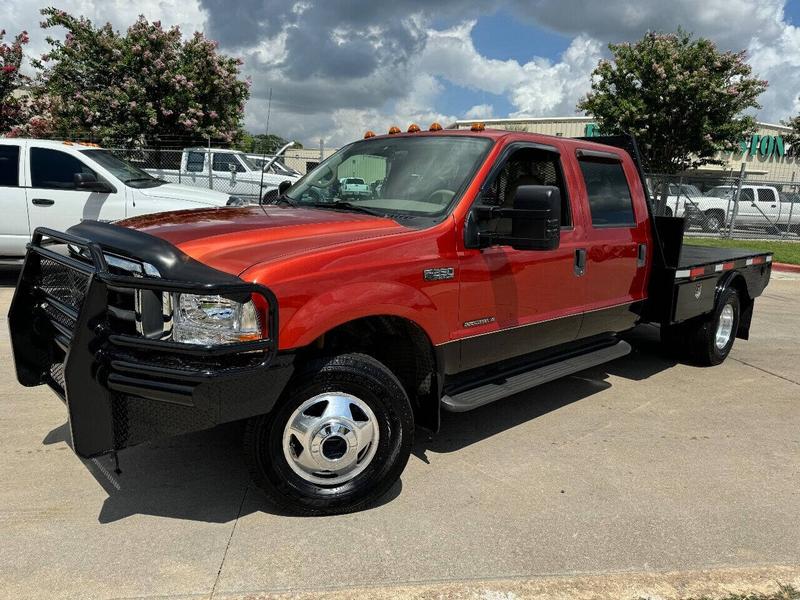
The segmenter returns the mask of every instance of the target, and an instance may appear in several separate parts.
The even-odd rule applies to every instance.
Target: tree
[[[5,30],[0,30],[0,133],[6,133],[19,124],[24,120],[24,101],[18,96],[20,89],[29,84],[29,80],[21,71],[21,65],[23,58],[23,46],[29,42],[28,34],[24,31],[17,35],[11,44],[4,43]]]
[[[784,136],[789,143],[792,144],[794,153],[798,153],[794,149],[800,140],[800,114],[786,121],[783,121],[782,124],[793,129],[790,135]]]
[[[38,97],[47,96],[50,100],[55,133],[66,136],[84,135],[108,143],[144,143],[158,147],[170,144],[179,145],[199,142],[208,137],[218,141],[232,142],[240,136],[244,106],[249,94],[249,82],[239,79],[241,60],[218,53],[216,42],[208,40],[199,32],[184,41],[178,26],[165,31],[159,21],[149,22],[142,16],[122,35],[109,24],[97,28],[86,18],[76,18],[54,7],[41,10],[45,19],[41,24],[42,28],[64,27],[67,32],[63,41],[48,37],[49,51],[33,64],[41,70],[34,89]]]
[[[767,88],[767,82],[752,76],[752,69],[745,61],[745,52],[720,52],[709,39],[697,38],[680,30],[670,34],[648,33],[637,43],[609,44],[612,60],[601,60],[594,71],[590,93],[578,103],[578,108],[595,117],[603,134],[631,133],[636,136],[648,167],[653,172],[672,173],[707,164],[723,164],[716,156],[719,151],[734,147],[739,141],[755,130],[755,119],[744,112],[759,107],[757,97]]]
[[[238,147],[245,152],[255,154],[274,154],[289,141],[280,136],[272,134],[259,134],[253,135],[246,132],[242,137]],[[302,148],[302,145],[298,144],[295,148]]]

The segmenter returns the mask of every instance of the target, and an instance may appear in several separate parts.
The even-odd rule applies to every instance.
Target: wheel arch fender
[[[311,298],[296,311],[286,323],[282,324],[280,334],[283,347],[299,348],[312,343],[325,333],[349,322],[369,317],[388,316],[404,318],[418,326],[432,341],[446,338],[446,324],[432,299],[421,291],[411,286],[394,282],[360,282],[345,285],[323,292]]]
[[[735,290],[738,296],[740,304],[740,309],[739,322],[736,334],[736,337],[745,340],[749,339],[749,332],[752,319],[754,300],[749,291],[747,281],[743,274],[735,270],[727,273],[720,278],[717,284],[716,293],[716,298],[719,299],[723,292],[727,289],[731,289]]]

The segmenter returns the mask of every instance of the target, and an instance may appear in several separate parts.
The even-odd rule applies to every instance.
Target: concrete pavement
[[[309,519],[273,515],[249,480],[240,460],[236,425],[129,449],[120,456],[123,474],[116,477],[109,459],[82,462],[68,449],[65,407],[45,388],[21,388],[14,378],[4,321],[0,342],[0,598],[238,597],[303,591],[360,598],[396,594],[411,597],[534,597],[557,581],[587,584],[587,597],[603,597],[601,590],[686,589],[667,582],[665,572],[683,572],[737,573],[740,581],[797,580],[800,560],[800,286],[798,276],[773,274],[773,281],[757,304],[750,342],[737,341],[730,360],[718,368],[702,369],[673,363],[658,352],[655,329],[642,327],[633,334],[633,355],[466,414],[445,414],[442,432],[433,439],[420,438],[402,480],[376,509],[352,515]],[[0,311],[8,311],[12,278],[0,293]],[[621,572],[624,586],[607,586]]]

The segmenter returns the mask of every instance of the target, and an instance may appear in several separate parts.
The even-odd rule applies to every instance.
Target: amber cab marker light
[[[440,131],[443,129],[441,125],[437,122],[433,122],[429,127],[429,131],[433,132]]]
[[[395,126],[391,126],[389,129],[388,133],[391,135],[401,133],[401,131],[399,127]]]
[[[471,125],[471,131],[484,131],[485,127],[485,124],[480,122],[476,122]]]
[[[420,131],[420,127],[416,124],[412,123],[409,127],[407,131],[409,133],[415,133]]]
[[[365,138],[363,139],[368,139],[372,137],[375,137],[376,134],[371,130],[367,130],[369,131],[366,131],[363,137]]]

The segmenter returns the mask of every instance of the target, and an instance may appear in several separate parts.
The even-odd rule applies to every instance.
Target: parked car
[[[23,256],[33,230],[41,226],[64,229],[85,220],[111,221],[149,213],[213,206],[241,205],[244,201],[232,195],[189,186],[167,183],[120,159],[108,150],[92,145],[69,142],[30,139],[8,138],[0,140],[0,191],[4,208],[3,223],[0,228],[0,261],[15,262]]]
[[[780,230],[796,226],[800,219],[796,209],[791,201],[785,201],[776,187],[766,185],[749,184],[741,186],[738,202],[735,203],[737,186],[717,186],[707,192],[707,198],[720,198],[731,205],[731,214],[735,211],[735,223],[737,227],[752,228],[772,230]]]
[[[340,193],[342,197],[363,196],[370,196],[372,191],[362,178],[354,177],[346,177],[340,179]]]
[[[634,140],[620,137],[582,140],[477,128],[471,131],[446,130],[372,137],[346,146],[285,192],[279,204],[137,217],[117,224],[83,222],[64,233],[38,228],[8,315],[18,381],[27,386],[47,384],[66,402],[74,451],[84,458],[107,454],[150,440],[246,419],[245,456],[255,481],[275,505],[300,514],[341,513],[365,508],[394,486],[409,458],[416,427],[438,430],[441,410],[466,411],[630,353],[631,346],[618,335],[644,321],[660,325],[662,338],[677,356],[705,366],[724,362],[737,338],[748,339],[754,303],[770,280],[771,253],[683,245],[683,233],[672,219],[651,219]],[[354,165],[383,173],[381,195],[345,200],[340,196],[339,175]]]
[[[721,198],[705,196],[696,185],[682,183],[668,183],[668,194],[661,210],[661,214],[668,217],[673,216],[685,218],[687,229],[694,226],[699,227],[705,231],[716,232],[725,227],[729,219],[729,209],[727,201]],[[655,187],[655,196],[657,200],[663,200],[662,193],[657,181]]]
[[[158,177],[174,179],[179,178],[182,183],[203,188],[210,188],[239,196],[254,202],[272,202],[278,195],[278,186],[285,181],[294,182],[299,179],[299,175],[286,173],[274,173],[271,168],[285,149],[291,146],[293,142],[283,148],[263,166],[258,163],[241,151],[228,149],[195,147],[184,149],[181,159],[180,169],[147,169],[148,172]]]

